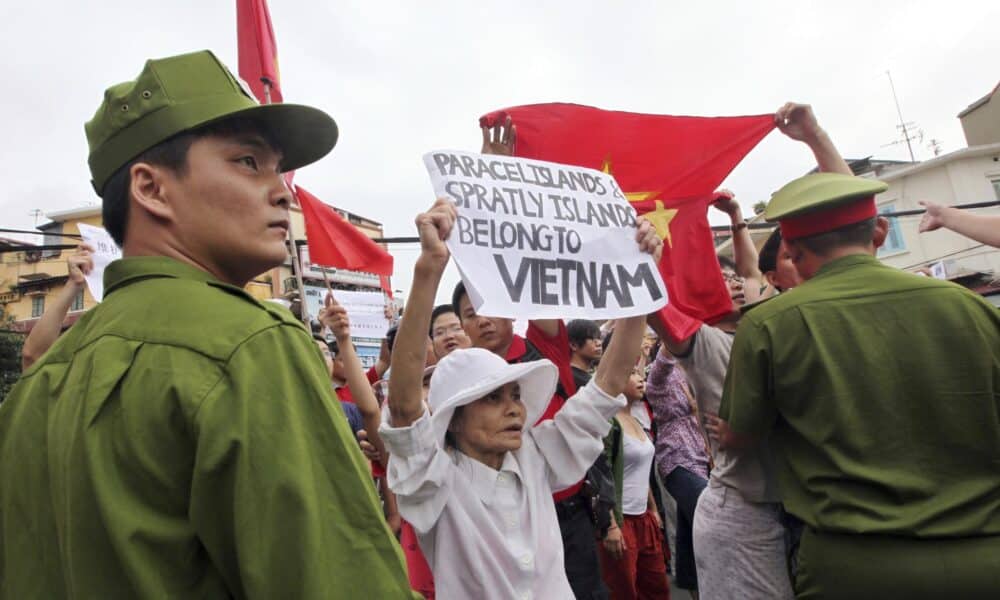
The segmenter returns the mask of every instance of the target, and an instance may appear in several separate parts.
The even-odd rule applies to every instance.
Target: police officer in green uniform
[[[888,220],[877,216],[874,195],[887,189],[880,181],[822,172],[795,180],[777,192],[765,211],[766,219],[779,222],[785,245],[805,283],[745,314],[734,342],[720,415],[729,422],[723,441],[735,449],[768,435],[786,509],[805,523],[795,587],[798,598],[997,598],[1000,586],[1000,312],[982,298],[957,285],[907,273],[881,264],[873,255],[888,233]]]
[[[104,301],[81,318],[22,378],[0,408],[0,598],[411,598],[401,553],[384,522],[366,465],[330,387],[323,362],[308,332],[283,307],[254,300],[242,288],[252,277],[285,261],[290,198],[280,173],[315,162],[330,151],[338,138],[334,120],[317,109],[293,105],[260,105],[212,53],[206,51],[148,61],[136,80],[112,86],[86,129],[93,186],[102,198],[105,227],[123,248],[124,258],[106,268]]]

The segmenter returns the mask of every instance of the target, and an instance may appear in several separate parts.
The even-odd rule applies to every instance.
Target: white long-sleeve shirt
[[[472,598],[483,599],[553,599],[574,598],[565,573],[562,543],[552,493],[578,483],[603,449],[603,438],[611,428],[609,420],[625,402],[624,396],[610,397],[592,381],[570,399],[554,417],[527,430],[520,449],[506,454],[499,472],[453,449],[444,449],[442,440],[435,439],[428,412],[408,427],[394,428],[385,424],[379,429],[390,455],[388,466],[388,483],[397,496],[400,513],[415,529],[421,547],[434,573],[436,595],[444,600]]]

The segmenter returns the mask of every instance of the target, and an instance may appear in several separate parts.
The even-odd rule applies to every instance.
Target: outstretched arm
[[[422,379],[426,356],[428,332],[436,294],[441,278],[450,256],[445,240],[449,235],[457,215],[454,205],[446,199],[438,199],[430,210],[417,216],[416,223],[421,244],[421,253],[415,264],[413,283],[397,333],[393,349],[391,361],[393,372],[389,382],[389,395],[388,399],[392,427],[407,427],[423,415]]]
[[[481,126],[482,138],[482,144],[481,153],[504,156],[513,156],[517,137],[516,127],[512,124],[512,119],[508,116],[504,121],[498,120],[493,127]],[[559,335],[559,319],[536,319],[531,322],[547,337],[551,338]]]
[[[53,302],[44,312],[25,340],[22,350],[22,371],[27,369],[39,359],[58,339],[64,321],[76,295],[85,288],[85,277],[93,268],[92,247],[82,243],[67,260],[68,270],[68,278],[64,287],[55,297]]]
[[[350,336],[350,323],[346,309],[336,301],[332,294],[328,293],[325,298],[324,306],[317,317],[327,327],[331,329],[338,344],[340,358],[343,361],[347,384],[356,405],[361,413],[364,430],[370,432],[368,440],[382,456],[385,456],[384,445],[378,433],[381,420],[381,413],[371,385],[368,380]]]
[[[616,396],[622,393],[639,356],[646,325],[646,314],[616,320],[615,332],[608,347],[604,350],[595,375],[595,381],[602,391],[611,396]],[[657,261],[662,250],[662,242],[649,222],[644,219],[639,219],[636,240],[643,251],[652,254]]]
[[[926,212],[921,221],[919,227],[920,232],[933,231],[943,227],[970,238],[978,242],[995,247],[1000,247],[1000,215],[978,215],[953,207],[924,201],[919,203],[926,208]]]
[[[736,274],[747,280],[755,280],[758,284],[764,279],[757,266],[758,255],[745,220],[742,216],[741,207],[735,199],[735,195],[730,190],[722,189],[715,192],[716,198],[713,206],[729,216],[731,223],[734,262],[736,263]]]
[[[791,139],[806,143],[813,152],[820,171],[853,175],[852,171],[842,157],[825,131],[819,125],[810,105],[788,102],[776,111],[775,118],[777,128]]]

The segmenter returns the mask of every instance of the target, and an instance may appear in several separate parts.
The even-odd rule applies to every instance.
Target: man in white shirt
[[[434,574],[437,593],[446,598],[573,598],[564,568],[560,530],[551,494],[578,481],[603,449],[602,439],[609,429],[608,419],[625,403],[620,394],[639,352],[644,317],[634,317],[620,321],[624,332],[607,351],[593,382],[566,403],[554,418],[532,427],[549,403],[558,378],[556,366],[546,360],[510,364],[492,352],[478,348],[454,351],[437,364],[431,382],[428,413],[420,399],[424,346],[436,289],[450,256],[444,243],[456,217],[454,205],[440,199],[430,211],[416,218],[423,250],[415,265],[414,285],[398,332],[392,360],[394,372],[389,393],[390,423],[380,430],[390,452],[389,481],[398,498],[402,516],[413,525]],[[641,247],[654,252],[661,243],[646,223],[638,232]]]

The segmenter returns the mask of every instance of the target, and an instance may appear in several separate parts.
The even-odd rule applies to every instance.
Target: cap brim
[[[245,118],[259,121],[264,125],[282,153],[281,168],[283,172],[295,170],[315,162],[327,155],[336,145],[339,135],[339,130],[334,119],[321,110],[303,105],[279,103],[254,106],[230,113],[202,124],[203,125],[235,118]]]

